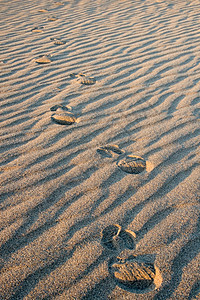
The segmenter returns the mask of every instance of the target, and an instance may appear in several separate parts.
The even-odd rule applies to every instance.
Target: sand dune
[[[169,299],[200,299],[199,271],[200,267],[199,196],[200,176],[200,90],[199,86],[200,78],[200,3],[196,0],[99,0],[95,1],[83,0],[49,1],[43,0],[9,1],[1,0],[0,29],[2,34],[0,53],[1,83],[0,120],[1,148],[0,165],[1,174],[0,181],[1,207],[0,228],[0,299],[92,299],[150,299],[154,300]]]

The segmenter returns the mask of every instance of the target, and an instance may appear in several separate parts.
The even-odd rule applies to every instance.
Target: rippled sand
[[[196,0],[96,0],[67,0],[62,2],[41,0],[1,0],[0,29],[2,34],[0,52],[1,85],[0,112],[0,173],[0,299],[50,299],[103,300],[110,299],[173,300],[200,299],[199,273],[200,261],[199,203],[200,171],[200,86],[200,2]],[[119,283],[120,274],[116,275],[111,271],[117,260],[134,271],[150,267],[153,284],[149,287],[133,288]],[[128,158],[137,156],[142,162],[142,166],[133,165],[137,172],[131,174],[133,166],[123,167]],[[60,125],[52,120],[54,114],[71,117],[74,122]],[[106,232],[106,243],[102,243],[102,236]],[[144,275],[134,276],[143,280]],[[128,264],[132,256],[134,264]]]

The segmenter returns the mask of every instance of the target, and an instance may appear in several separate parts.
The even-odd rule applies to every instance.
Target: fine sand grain
[[[200,299],[200,234],[199,229],[200,191],[200,0],[68,0],[60,2],[51,0],[1,0],[0,29],[2,35],[0,53],[1,84],[0,115],[0,172],[0,300],[33,299],[104,300],[194,300]]]

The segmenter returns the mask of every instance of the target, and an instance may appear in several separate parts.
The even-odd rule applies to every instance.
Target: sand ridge
[[[0,150],[0,299],[75,299],[80,300],[133,299],[149,300],[171,299],[200,299],[199,280],[200,253],[199,217],[200,129],[199,72],[200,4],[198,0],[108,0],[47,1],[43,0],[9,1],[1,0],[0,27],[2,35],[0,51],[1,84],[0,119]],[[64,124],[55,123],[54,116],[60,116]],[[127,288],[127,278],[131,278],[133,286]],[[151,270],[151,278],[144,275]],[[142,287],[138,292],[138,279]],[[141,283],[146,278],[146,286]],[[122,269],[117,273],[115,267]]]

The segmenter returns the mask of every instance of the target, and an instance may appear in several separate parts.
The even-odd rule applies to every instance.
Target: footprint
[[[59,38],[50,38],[50,40],[54,41],[54,44],[57,45],[62,45],[66,44],[66,42]]]
[[[95,79],[90,77],[84,76],[85,77],[81,77],[80,83],[86,85],[92,85],[96,83],[96,80]]]
[[[120,160],[117,164],[119,168],[123,171],[127,173],[134,174],[138,174],[142,172],[146,169],[146,162],[142,157],[130,155],[124,159]]]
[[[39,9],[38,12],[40,12],[45,13],[49,11],[46,9]]]
[[[133,231],[127,230],[122,229],[122,228],[120,225],[116,224],[112,224],[103,229],[103,230],[101,233],[101,241],[104,246],[111,250],[118,250],[125,247],[126,248],[131,249],[131,250],[135,248],[135,241],[136,235]]]
[[[113,224],[115,225],[110,225],[103,229],[103,231],[101,233],[101,241],[103,245],[112,250],[116,250],[116,249],[120,248],[120,243],[119,234],[121,230],[121,226],[117,224]]]
[[[103,155],[103,156],[112,157],[112,154],[113,152],[119,155],[123,154],[124,152],[124,151],[120,149],[118,145],[109,145],[105,146],[101,146],[101,147],[97,149],[97,152]]]
[[[144,171],[145,169],[147,172],[151,172],[154,168],[154,165],[149,161],[145,161],[142,157],[131,155],[127,155],[126,157],[122,159],[117,162],[117,166],[123,171],[127,173],[134,174],[138,174]],[[120,149],[118,145],[109,145],[105,146],[101,146],[101,147],[97,149],[97,152],[106,157],[113,157],[114,152],[115,153],[119,155],[125,154],[125,151]]]
[[[49,16],[47,20],[48,21],[54,21],[58,20],[58,18],[54,16]]]
[[[124,242],[125,247],[131,250],[133,250],[135,247],[135,242],[136,236],[135,232],[134,232],[130,230],[123,230],[123,228],[119,234],[120,237]]]
[[[51,117],[53,121],[59,124],[64,125],[70,125],[76,122],[77,119],[76,118],[73,114],[73,113],[68,112],[70,113],[55,114],[51,116],[53,117]]]
[[[79,80],[81,84],[88,85],[92,85],[96,83],[96,80],[94,78],[86,76],[85,74],[79,73],[77,74],[73,73],[69,75],[71,76],[69,77],[74,78],[78,78],[78,80]]]
[[[61,6],[65,4],[62,2],[55,2],[53,3],[57,6]]]
[[[46,64],[51,63],[50,55],[40,55],[39,58],[38,58],[34,61],[39,64]]]
[[[31,31],[35,33],[41,33],[44,31],[42,29],[45,27],[41,26],[37,26],[39,27],[34,27]]]
[[[133,258],[125,260],[120,260],[116,257],[116,262],[111,262],[109,269],[114,278],[117,283],[121,285],[121,287],[125,288],[127,287],[133,289],[136,293],[137,291],[144,292],[145,290],[149,291],[149,288],[158,288],[161,284],[162,280],[161,275],[158,269],[155,265],[151,263],[147,263],[140,260],[138,260],[136,256],[134,257],[132,256]]]
[[[67,107],[62,105],[55,105],[49,109],[52,111],[58,111],[56,110],[61,111],[59,110],[67,111],[71,110],[71,107]]]
[[[70,125],[78,121],[77,120],[77,119],[73,113],[69,112],[70,108],[62,106],[63,105],[56,105],[50,108],[51,111],[56,111],[56,113],[51,116],[51,119],[55,122],[62,125]]]
[[[110,150],[109,152],[106,148],[105,150],[104,147],[101,147],[97,149],[97,152],[103,156],[106,157],[112,157],[112,154]]]

